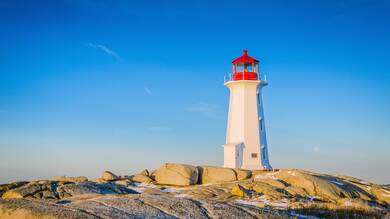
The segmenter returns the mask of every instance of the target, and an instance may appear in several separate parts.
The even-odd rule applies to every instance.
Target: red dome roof
[[[234,64],[245,63],[259,63],[259,61],[254,58],[251,57],[247,55],[247,50],[243,50],[243,55],[241,57],[237,58],[231,62]]]

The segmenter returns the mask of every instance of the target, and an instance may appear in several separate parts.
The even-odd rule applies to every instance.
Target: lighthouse
[[[245,49],[242,56],[232,61],[232,72],[226,76],[224,85],[229,88],[230,94],[229,107],[226,136],[226,143],[224,146],[224,167],[248,169],[252,170],[257,169],[272,170],[268,156],[268,148],[266,136],[265,123],[263,108],[262,93],[262,88],[268,84],[263,76],[259,72],[259,61],[251,57],[247,53]]]

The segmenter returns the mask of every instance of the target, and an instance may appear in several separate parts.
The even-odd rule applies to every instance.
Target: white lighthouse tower
[[[225,86],[229,88],[230,92],[230,97],[228,119],[227,125],[226,142],[224,146],[224,167],[248,169],[252,170],[257,169],[271,170],[272,168],[269,162],[263,109],[262,94],[262,88],[268,84],[259,73],[259,61],[247,55],[247,51],[243,50],[243,55],[232,62],[232,73],[225,77]]]

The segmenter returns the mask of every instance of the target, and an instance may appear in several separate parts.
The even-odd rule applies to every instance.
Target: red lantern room
[[[259,66],[259,61],[254,58],[250,57],[247,53],[247,50],[243,50],[243,55],[240,57],[232,61],[232,79],[233,81],[240,80],[258,80]]]

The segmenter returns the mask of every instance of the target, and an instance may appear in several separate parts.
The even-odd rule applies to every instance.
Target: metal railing
[[[229,73],[224,75],[224,83],[231,81],[234,81],[233,74],[234,73]],[[267,82],[266,75],[265,73],[260,74],[259,72],[258,74],[258,80],[265,82]],[[244,71],[242,75],[243,78],[239,80],[246,80],[246,75]]]

